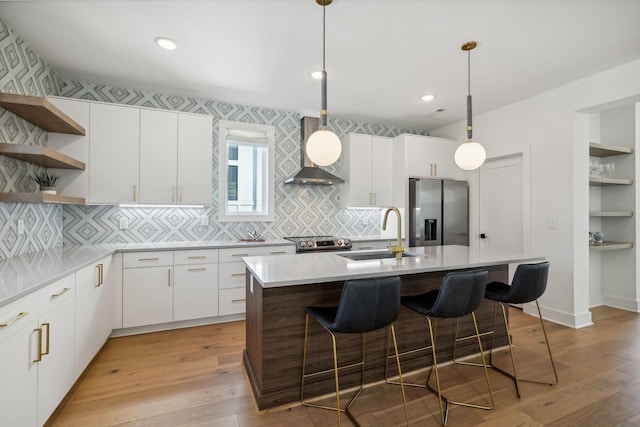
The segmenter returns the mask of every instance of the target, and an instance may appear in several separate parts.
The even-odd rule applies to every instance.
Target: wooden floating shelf
[[[616,146],[602,144],[590,142],[589,145],[589,155],[596,157],[605,157],[618,155],[625,154],[632,154],[633,150],[632,148]]]
[[[609,178],[589,177],[589,186],[599,186],[622,185],[629,185],[633,184],[633,180],[631,179]]]
[[[625,242],[605,242],[601,244],[589,244],[591,250],[603,251],[612,250],[616,250],[633,248],[633,243]]]
[[[43,203],[84,205],[86,201],[84,198],[75,197],[60,195],[47,194],[38,192],[30,193],[18,193],[11,192],[7,193],[0,193],[0,202],[13,203]]]
[[[0,93],[0,106],[26,120],[47,131],[52,132],[79,135],[85,135],[85,129],[80,125],[46,99],[42,97],[11,94],[7,93]]]
[[[0,143],[0,154],[49,168],[73,169],[80,170],[85,170],[85,164],[77,160],[49,148],[41,146],[22,144],[18,144]]]
[[[629,217],[633,216],[633,212],[629,211],[590,211],[589,214],[590,217]]]

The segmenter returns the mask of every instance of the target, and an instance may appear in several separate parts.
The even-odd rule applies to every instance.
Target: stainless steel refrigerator
[[[410,247],[445,245],[461,245],[468,246],[469,242],[468,225],[468,183],[464,181],[410,178],[409,183],[409,243]]]

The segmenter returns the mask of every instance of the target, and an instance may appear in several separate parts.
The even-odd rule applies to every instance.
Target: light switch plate
[[[119,218],[119,229],[124,230],[128,229],[129,228],[128,219],[129,218]]]
[[[203,225],[209,225],[209,217],[206,215],[202,215],[200,218],[200,224]]]
[[[553,217],[549,218],[548,219],[548,228],[551,229],[557,229],[557,218]]]

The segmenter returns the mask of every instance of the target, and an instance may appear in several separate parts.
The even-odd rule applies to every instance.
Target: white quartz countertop
[[[243,258],[247,267],[263,288],[268,288],[346,280],[350,279],[399,275],[449,270],[515,263],[540,261],[544,260],[544,256],[511,252],[494,251],[454,245],[411,248],[405,251],[416,256],[403,258],[399,263],[395,258],[367,260],[352,260],[340,255],[344,255],[375,252],[380,253],[384,250],[362,251],[354,251],[339,253],[312,253],[292,255],[280,255],[276,257],[259,256]]]
[[[5,305],[70,274],[96,262],[105,257],[117,252],[199,249],[216,249],[264,246],[277,246],[294,245],[291,241],[280,239],[275,239],[262,242],[220,241],[133,243],[94,245],[80,245],[49,249],[6,259],[0,261],[0,307]]]

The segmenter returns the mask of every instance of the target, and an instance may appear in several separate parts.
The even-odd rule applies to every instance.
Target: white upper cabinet
[[[90,132],[91,132],[90,143],[89,180],[90,189],[88,203],[102,204],[137,203],[138,199],[140,153],[139,146],[140,124],[140,108],[96,103],[91,103]]]
[[[413,177],[455,178],[460,169],[455,165],[454,155],[458,145],[453,141],[445,139],[425,136],[404,134],[400,138],[404,140],[405,145],[406,165],[408,176]]]
[[[168,111],[147,109],[141,109],[140,114],[140,184],[139,203],[164,204],[176,203],[177,195],[178,133],[178,124],[177,113]]]
[[[87,130],[85,136],[50,133],[48,144],[50,148],[86,163],[86,170],[57,169],[56,173],[62,176],[59,186],[62,193],[85,198],[88,204],[166,204],[212,205],[212,116],[95,102],[65,98],[52,97],[51,102],[65,111]]]
[[[177,200],[179,204],[212,205],[212,136],[213,128],[211,116],[190,114],[178,114],[178,150],[177,169],[178,173],[177,182]]]
[[[381,207],[390,206],[393,201],[393,142],[392,138],[352,133],[344,143],[341,162],[345,183],[341,187],[341,204],[345,207]]]

